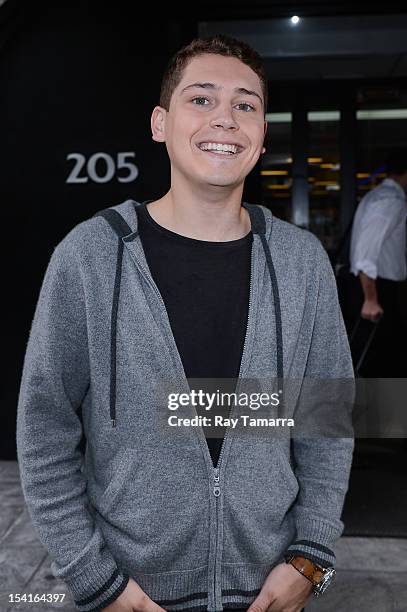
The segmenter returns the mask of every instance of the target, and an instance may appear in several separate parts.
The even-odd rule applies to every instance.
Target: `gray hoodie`
[[[327,565],[336,562],[332,548],[344,529],[340,517],[347,488],[353,449],[353,437],[295,438],[288,436],[246,436],[228,427],[216,469],[213,465],[202,427],[185,427],[174,433],[158,424],[159,389],[165,379],[175,380],[184,390],[189,389],[163,301],[149,271],[137,230],[136,202],[128,200],[107,210],[116,211],[113,229],[101,212],[75,226],[53,250],[41,287],[26,349],[17,413],[17,449],[23,491],[33,525],[52,559],[51,571],[67,583],[79,611],[101,610],[118,597],[131,576],[154,601],[167,610],[216,612],[226,607],[248,607],[258,594],[268,574],[288,550],[301,552]],[[243,204],[250,213],[253,233],[249,313],[239,379],[354,378],[350,351],[338,302],[335,279],[325,250],[313,234],[275,218],[266,207]]]

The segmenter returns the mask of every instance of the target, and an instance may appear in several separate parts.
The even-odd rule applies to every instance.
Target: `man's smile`
[[[232,157],[236,156],[243,150],[242,146],[236,143],[230,143],[208,142],[202,142],[197,144],[197,146],[200,150],[216,157],[223,157],[227,156]]]

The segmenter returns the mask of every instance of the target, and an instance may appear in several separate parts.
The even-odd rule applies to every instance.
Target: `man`
[[[362,318],[374,322],[384,315],[377,330],[377,335],[371,349],[365,371],[372,377],[378,376],[401,377],[405,376],[402,354],[404,349],[400,340],[402,336],[403,322],[398,310],[398,286],[407,278],[406,253],[406,228],[407,206],[406,200],[407,184],[407,149],[396,149],[389,154],[386,164],[388,177],[363,197],[358,206],[352,228],[350,257],[351,261],[351,272],[360,279],[362,292],[360,313]]]
[[[159,428],[158,392],[163,379],[176,380],[184,391],[190,378],[278,381],[278,392],[284,397],[284,378],[353,378],[349,348],[337,297],[335,281],[326,251],[312,234],[274,218],[266,208],[242,203],[243,182],[261,154],[266,130],[267,82],[259,56],[249,46],[224,36],[194,41],[174,56],[163,78],[160,105],[154,108],[151,121],[153,140],[166,144],[171,163],[171,189],[159,200],[141,204],[130,200],[103,211],[74,227],[55,249],[45,276],[28,342],[18,408],[17,437],[22,486],[34,525],[53,559],[52,572],[66,582],[80,611],[200,611],[299,612],[312,593],[322,592],[334,573],[335,556],[331,548],[344,529],[340,516],[347,488],[353,448],[353,438],[295,438],[266,435],[250,438],[226,424],[224,439],[206,439],[202,427],[185,427],[179,434]],[[87,442],[85,458],[78,448],[84,430]],[[232,406],[230,416],[237,416],[238,406]]]

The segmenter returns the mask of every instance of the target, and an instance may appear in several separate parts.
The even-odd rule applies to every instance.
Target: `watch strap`
[[[316,586],[323,580],[325,571],[323,567],[304,557],[298,556],[290,556],[285,560],[305,577],[315,586]]]

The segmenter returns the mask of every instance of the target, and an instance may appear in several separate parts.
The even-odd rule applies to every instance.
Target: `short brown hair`
[[[241,41],[225,35],[218,34],[210,37],[193,39],[191,43],[179,50],[170,60],[168,64],[161,83],[160,102],[160,106],[168,111],[172,95],[175,89],[181,81],[184,71],[189,62],[194,58],[204,54],[216,54],[229,57],[235,57],[248,66],[256,73],[260,80],[262,87],[264,103],[264,111],[266,113],[268,97],[268,85],[266,72],[260,56],[254,49],[247,44]]]

